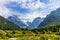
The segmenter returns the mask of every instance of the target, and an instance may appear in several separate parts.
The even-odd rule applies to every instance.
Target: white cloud
[[[6,17],[4,16],[8,16],[9,12],[9,10],[3,5],[8,1],[2,0],[0,0],[0,15]]]
[[[47,6],[49,9],[54,10],[60,7],[60,0],[50,0],[50,2]]]
[[[47,4],[40,2],[40,0],[39,0],[35,2],[33,1],[35,0],[0,0],[0,15],[6,17],[10,15],[20,15],[20,19],[21,18],[25,19],[23,18],[28,19],[23,21],[28,21],[28,20],[31,21],[35,18],[38,17],[44,17],[48,14],[53,10],[58,9],[56,8],[60,7],[60,0],[48,0],[51,2]],[[24,14],[19,13],[11,11],[4,5],[7,4],[12,1],[13,2],[18,2],[16,3],[21,4],[19,5],[23,8],[27,8],[31,10],[32,12]],[[38,10],[40,8],[43,10]],[[29,19],[30,19],[31,20],[29,20]]]
[[[27,1],[21,4],[22,7],[24,8],[28,8],[32,10],[35,10],[39,8],[40,7],[44,8],[45,6],[45,4],[40,2],[40,0],[37,0],[35,3],[34,0],[31,1]],[[28,2],[28,3],[27,4],[27,2]]]
[[[35,11],[33,12],[32,12],[28,14],[20,15],[19,18],[22,19],[28,19],[26,20],[22,20],[25,22],[30,21],[31,22],[37,17],[42,17],[40,18],[45,17],[47,16],[41,11],[42,12]]]

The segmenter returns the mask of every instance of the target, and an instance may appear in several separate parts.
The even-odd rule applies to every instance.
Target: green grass
[[[3,36],[0,36],[0,40],[9,40],[11,38],[16,38],[16,40],[60,40],[60,34],[57,32],[53,32],[49,34],[50,33],[40,34],[41,33],[36,34],[33,32],[29,30],[22,30],[24,31],[18,30],[0,30],[0,31],[2,34],[1,35]],[[6,35],[5,33],[6,31]],[[8,33],[8,37],[7,35]]]

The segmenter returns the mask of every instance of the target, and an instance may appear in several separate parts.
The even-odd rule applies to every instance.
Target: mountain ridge
[[[18,29],[19,31],[20,27],[19,26],[11,22],[4,18],[5,17],[0,16],[0,29],[7,30],[13,30]]]
[[[43,20],[42,18],[38,17],[37,17],[31,22],[27,22],[27,23],[29,27],[28,29],[36,29],[38,26]]]
[[[47,15],[43,22],[40,22],[42,23],[38,26],[43,26],[47,25],[51,23],[60,21],[60,8],[57,9],[53,11],[51,11],[51,13]]]
[[[21,27],[19,28],[27,28],[27,25],[16,16],[18,15],[12,15],[14,16],[9,16],[7,19],[12,22],[19,26]]]

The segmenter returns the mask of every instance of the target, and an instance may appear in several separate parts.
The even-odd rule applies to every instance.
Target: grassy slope
[[[27,32],[27,30],[23,31],[19,30],[7,30],[3,31],[2,29],[2,33],[0,30],[1,34],[0,32],[0,39],[5,39],[3,40],[7,39],[5,40],[9,39],[8,40],[11,38],[13,39],[13,38],[17,40],[38,40],[42,39],[40,40],[45,39],[43,40],[47,39],[45,40],[49,39],[52,40],[59,39],[60,40],[60,35],[55,34],[58,32],[53,33],[55,32],[51,33],[39,34],[41,33],[36,34],[28,30]]]

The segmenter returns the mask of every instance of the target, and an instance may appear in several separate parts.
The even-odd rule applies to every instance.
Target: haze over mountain
[[[39,24],[43,21],[43,19],[39,17],[35,18],[32,22],[27,22],[28,26],[28,29],[33,29],[37,28]]]
[[[9,15],[8,20],[18,25],[19,26],[21,27],[19,28],[27,28],[27,26],[24,22],[19,19],[17,15],[12,15],[14,16],[10,16]]]
[[[12,15],[14,16],[10,16],[9,15],[8,20],[18,25],[19,26],[21,27],[19,28],[25,28],[32,29],[37,28],[39,24],[43,21],[43,19],[39,17],[35,18],[32,22],[28,22],[27,20],[27,23],[25,23],[18,18],[17,15]]]
[[[47,25],[51,23],[60,21],[60,8],[57,9],[53,11],[48,15],[46,17],[43,22],[40,22],[42,23],[38,26],[43,26]]]

